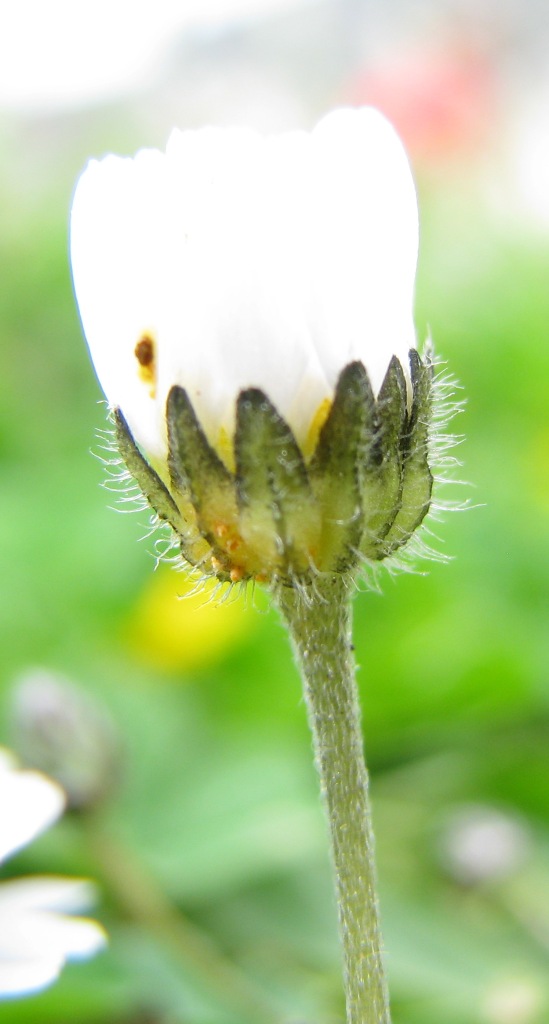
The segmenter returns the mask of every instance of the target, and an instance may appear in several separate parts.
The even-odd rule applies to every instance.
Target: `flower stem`
[[[359,706],[351,639],[351,600],[345,583],[341,576],[321,575],[309,589],[284,587],[277,592],[276,600],[290,632],[295,654],[302,676],[318,771],[329,824],[344,966],[344,980],[348,1024],[390,1024],[389,1002],[381,954],[381,940],[374,860],[374,844],[368,790],[368,778],[363,752]]]

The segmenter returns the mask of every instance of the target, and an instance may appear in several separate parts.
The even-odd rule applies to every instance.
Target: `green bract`
[[[310,583],[319,572],[351,573],[365,560],[379,561],[392,554],[408,540],[429,510],[432,482],[429,460],[429,429],[432,395],[432,364],[429,352],[422,360],[415,350],[409,351],[411,394],[400,362],[393,356],[377,399],[374,394],[362,362],[350,362],[340,374],[332,401],[311,457],[306,459],[290,427],[262,389],[248,387],[237,396],[232,470],[208,441],[184,388],[172,386],[167,402],[169,487],[164,483],[139,451],[121,411],[115,411],[117,445],[127,467],[159,518],[169,523],[177,535],[184,560],[207,575],[234,582],[252,579],[270,583]]]

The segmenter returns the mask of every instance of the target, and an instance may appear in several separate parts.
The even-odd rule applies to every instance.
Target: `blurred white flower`
[[[445,868],[461,883],[471,885],[498,881],[507,877],[520,868],[529,853],[529,836],[523,824],[514,817],[493,807],[481,805],[466,805],[455,810],[445,823],[440,843],[440,850]]]
[[[93,894],[93,887],[87,882],[50,876],[19,879],[0,883],[0,999],[18,996],[42,989],[55,980],[67,960],[89,957],[99,950],[106,942],[104,930],[95,921],[67,916],[88,906]],[[0,861],[4,860],[30,841],[55,821],[63,811],[65,800],[62,790],[48,778],[36,772],[19,770],[9,754],[0,748]]]
[[[544,1015],[543,1011],[546,1006],[544,989],[537,979],[525,977],[511,977],[507,975],[498,979],[491,986],[483,999],[481,1010],[483,1024],[537,1024]]]
[[[48,669],[37,667],[28,669],[17,679],[14,687],[11,714],[15,747],[26,765],[42,772],[61,785],[69,809],[89,810],[111,794],[119,779],[119,751],[114,725],[100,704],[71,681]]]
[[[399,138],[383,116],[371,108],[335,110],[309,132],[298,131],[267,138],[245,129],[207,129],[172,133],[165,153],[144,149],[133,160],[110,156],[101,161],[91,161],[77,185],[72,211],[71,249],[74,284],[84,329],[99,380],[112,407],[120,407],[137,442],[153,460],[166,460],[166,398],[173,385],[183,386],[212,445],[219,445],[220,435],[233,435],[236,397],[245,387],[263,388],[302,444],[322,401],[331,401],[340,372],[355,359],[363,362],[376,394],[394,354],[407,372],[409,350],[415,347],[413,304],[418,238],[417,200],[409,164]]]

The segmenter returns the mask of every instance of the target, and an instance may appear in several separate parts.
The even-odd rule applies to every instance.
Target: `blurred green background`
[[[480,15],[467,5],[397,4],[389,17],[380,4],[312,3],[233,12],[228,2],[217,23],[174,34],[162,68],[127,91],[75,103],[70,96],[31,102],[2,100],[0,194],[1,495],[0,739],[32,762],[44,748],[80,806],[3,868],[4,876],[44,871],[89,876],[98,882],[97,916],[109,929],[110,947],[93,962],[68,967],[55,987],[40,995],[0,1005],[0,1021],[13,1024],[330,1024],[343,1021],[335,916],[323,822],[300,688],[283,630],[267,603],[177,601],[186,580],[154,562],[145,513],[124,516],[110,511],[96,431],[104,426],[104,408],[82,338],[67,263],[67,222],[73,183],[88,156],[164,143],[170,127],[245,119],[266,129],[309,125],[326,109],[340,102],[376,102],[395,120],[409,147],[419,185],[422,231],[417,307],[419,336],[430,332],[468,404],[453,426],[465,438],[459,450],[466,487],[448,488],[448,495],[475,507],[432,524],[435,548],[452,560],[417,565],[423,575],[381,576],[383,594],[364,592],[355,601],[355,634],[368,764],[371,769],[384,931],[395,1024],[546,1024],[549,1019],[549,791],[548,568],[549,162],[540,163],[534,143],[547,127],[534,119],[543,86],[534,58],[540,53],[539,8],[509,4],[494,36],[490,3]]]

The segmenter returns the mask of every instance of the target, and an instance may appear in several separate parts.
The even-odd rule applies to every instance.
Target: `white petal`
[[[9,881],[0,885],[0,997],[11,997],[40,989],[54,981],[66,960],[91,956],[104,945],[106,938],[101,926],[87,919],[68,917],[63,913],[84,909],[93,899],[93,885],[83,880],[50,876]],[[55,820],[63,810],[65,799],[61,788],[39,773],[19,770],[13,758],[0,748],[0,853],[5,856],[22,846]]]
[[[251,132],[208,129],[199,133],[183,133],[168,150],[169,170],[175,219],[185,243],[178,252],[173,283],[169,291],[172,303],[167,317],[160,392],[165,394],[174,380],[186,386],[205,426],[213,436],[217,424],[231,429],[235,398],[241,388],[251,386],[262,387],[282,412],[286,413],[306,374],[310,382],[309,405],[313,411],[329,390],[315,351],[306,306],[303,300],[303,277],[308,263],[309,237],[304,233],[301,206],[309,153],[309,138],[303,133],[294,133],[268,141]]]
[[[0,920],[4,914],[13,912],[13,908],[26,911],[33,910],[50,910],[68,912],[81,911],[91,906],[97,894],[93,883],[83,879],[71,879],[55,876],[33,876],[4,882],[0,886]]]
[[[41,988],[55,980],[66,960],[89,958],[105,946],[106,938],[103,928],[95,922],[80,918],[73,918],[47,911],[30,911],[23,908],[12,907],[8,912],[3,908],[0,917],[0,996],[14,995]]]
[[[397,355],[406,371],[408,364],[408,350],[416,345],[413,318],[414,285],[418,244],[418,216],[415,189],[407,157],[395,132],[383,116],[371,108],[356,110],[339,110],[326,117],[313,132],[315,155],[314,200],[316,207],[317,238],[312,307],[315,340],[322,363],[332,383],[343,365],[354,359],[361,359],[368,371],[374,390],[378,391],[392,355]]]
[[[262,387],[302,438],[321,399],[331,395],[339,373],[352,359],[362,359],[377,391],[393,354],[407,367],[407,351],[416,344],[412,315],[417,243],[417,203],[409,166],[397,135],[380,114],[367,109],[336,111],[323,120],[312,133],[296,132],[268,139],[244,129],[210,129],[172,134],[165,154],[144,150],[133,161],[110,157],[90,164],[76,188],[71,226],[73,276],[84,329],[101,384],[111,405],[121,406],[136,437],[153,460],[166,458],[165,400],[173,384],[184,385],[209,436],[215,442],[220,428],[232,429],[235,399],[241,387]],[[155,389],[145,378],[136,358],[136,344],[146,332],[155,341]]]
[[[63,966],[63,959],[50,954],[43,953],[34,957],[29,953],[26,957],[17,957],[3,956],[0,951],[0,999],[25,995],[42,990],[56,980]]]
[[[135,352],[136,344],[145,332],[157,335],[159,314],[162,307],[162,292],[169,255],[166,251],[166,235],[168,216],[165,209],[165,157],[156,151],[143,150],[132,160],[110,156],[100,162],[92,161],[80,179],[74,197],[71,219],[71,256],[74,282],[81,316],[99,380],[111,406],[122,406],[131,426],[137,427],[143,444],[152,453],[164,450],[162,416],[148,388],[139,377]]]
[[[23,958],[27,955],[37,956],[41,954],[48,956],[53,955],[63,960],[89,958],[105,945],[106,937],[103,929],[97,922],[79,917],[72,917],[46,911],[15,912],[5,917],[0,924],[0,958],[3,955]]]
[[[1,773],[8,771],[14,771],[17,767],[17,762],[12,752],[5,748],[0,746],[0,780],[1,778]]]
[[[63,792],[59,786],[38,772],[17,770],[15,766],[10,767],[5,760],[0,765],[0,861],[4,859],[29,842],[57,819],[64,809],[65,799]]]

